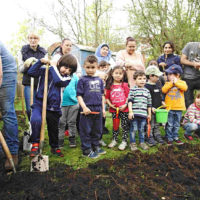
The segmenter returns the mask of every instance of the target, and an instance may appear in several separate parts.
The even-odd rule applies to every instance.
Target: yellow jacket
[[[165,100],[165,104],[166,104],[168,109],[173,110],[186,110],[185,104],[184,93],[187,89],[188,87],[185,81],[181,80],[179,80],[175,83],[170,82],[166,82],[164,86],[162,87],[162,91],[165,95],[166,93]]]

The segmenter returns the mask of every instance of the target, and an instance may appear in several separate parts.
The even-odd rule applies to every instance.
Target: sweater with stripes
[[[138,117],[147,118],[148,114],[148,107],[151,107],[152,102],[150,93],[148,89],[146,88],[139,88],[138,86],[134,86],[134,87],[130,89],[128,100],[128,102],[132,102],[132,109],[134,116],[134,117]]]
[[[200,125],[200,108],[198,108],[195,104],[194,102],[193,104],[191,104],[187,110],[187,111],[184,117],[183,124],[190,123],[194,123]]]

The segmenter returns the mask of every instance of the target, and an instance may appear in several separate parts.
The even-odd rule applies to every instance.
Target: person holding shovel
[[[39,45],[39,43],[40,39],[38,35],[34,33],[30,33],[28,36],[28,40],[29,44],[23,46],[21,50],[21,62],[19,67],[19,71],[24,74],[23,75],[22,83],[24,86],[24,93],[26,108],[27,115],[30,122],[31,110],[31,104],[30,106],[31,98],[31,78],[27,73],[28,68],[32,62],[33,61],[37,61],[37,59],[40,59],[44,57],[46,53],[47,53],[45,49]],[[32,96],[35,96],[36,91],[38,83],[38,79],[36,78],[34,78],[34,95]]]
[[[3,127],[5,136],[6,142],[11,153],[13,158],[14,164],[16,167],[18,164],[18,151],[19,147],[18,132],[18,125],[14,105],[15,94],[17,81],[17,66],[14,58],[7,49],[1,41],[0,42],[0,110],[2,117],[2,118],[4,125]],[[12,166],[8,159],[6,159],[5,164],[5,166],[4,164],[6,170],[12,170]],[[0,152],[2,152],[2,148],[0,143]]]
[[[102,133],[102,115],[105,116],[104,99],[103,101],[104,91],[104,86],[103,82],[99,77],[95,76],[96,71],[98,66],[98,59],[93,55],[89,55],[86,59],[84,63],[84,68],[87,75],[80,78],[78,82],[77,89],[77,98],[82,110],[81,112],[79,124],[79,130],[83,155],[93,159],[98,158],[100,154],[104,154],[107,152],[100,147],[99,140],[101,139]]]
[[[109,110],[112,114],[113,120],[113,137],[112,142],[107,147],[112,148],[116,146],[118,141],[119,129],[119,121],[117,117],[116,119],[116,114],[121,119],[122,135],[122,141],[120,145],[118,146],[119,150],[123,150],[126,149],[129,130],[128,109],[127,104],[127,100],[129,92],[129,90],[128,83],[125,83],[124,81],[126,74],[125,70],[123,67],[119,66],[115,66],[109,73],[108,78],[106,82],[106,99],[107,103],[109,106]],[[118,124],[116,124],[116,121],[118,121]]]
[[[62,87],[66,87],[69,83],[71,79],[71,75],[75,72],[77,68],[77,64],[76,59],[73,55],[68,54],[61,57],[57,63],[50,61],[51,67],[49,68],[48,83],[48,88],[47,105],[46,116],[47,126],[49,138],[49,143],[51,147],[51,153],[56,155],[62,157],[64,156],[59,148],[58,137],[58,129],[59,119],[61,115],[61,92]],[[32,148],[30,153],[30,157],[34,157],[39,154],[39,145],[40,135],[42,116],[42,107],[44,88],[45,72],[45,68],[44,64],[48,64],[49,61],[45,59],[41,59],[36,63],[28,69],[28,75],[31,76],[36,77],[40,79],[36,95],[34,105],[33,103],[32,110],[31,121],[32,134],[30,138],[32,144]]]

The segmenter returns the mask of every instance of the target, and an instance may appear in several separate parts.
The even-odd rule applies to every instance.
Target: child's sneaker
[[[83,154],[83,156],[86,156],[90,158],[95,159],[99,157],[99,154],[93,151],[89,151],[91,152],[88,154]]]
[[[34,157],[39,154],[39,143],[32,143],[32,146],[31,151],[29,155],[30,157]]]
[[[107,146],[110,148],[112,148],[116,146],[117,144],[116,140],[112,140],[112,142]]]
[[[136,143],[131,143],[130,145],[131,151],[137,151],[138,149]]]
[[[165,144],[165,142],[159,134],[156,138],[157,142],[160,144]]]
[[[60,149],[58,148],[51,148],[51,153],[56,155],[60,157],[64,157],[64,156]]]
[[[76,141],[75,136],[70,136],[69,139],[69,147],[74,148],[76,147]]]
[[[106,147],[108,145],[101,139],[99,142],[100,145],[104,147]]]
[[[173,142],[171,141],[167,141],[167,146],[172,146],[173,144]]]
[[[95,153],[99,154],[100,155],[106,154],[106,151],[99,147],[97,147],[95,151]]]
[[[140,146],[143,150],[148,150],[150,148],[144,143],[140,143],[139,147]]]
[[[193,139],[193,137],[189,135],[184,134],[184,137],[188,140],[192,141]]]
[[[155,138],[151,137],[147,139],[147,143],[150,147],[153,146],[154,146],[158,143],[153,139]]]
[[[125,150],[126,146],[127,146],[127,142],[126,141],[122,141],[122,142],[118,147],[119,150]]]
[[[178,139],[173,141],[178,145],[183,145],[184,143]]]
[[[58,142],[59,149],[60,148],[64,147],[64,139],[59,139]]]

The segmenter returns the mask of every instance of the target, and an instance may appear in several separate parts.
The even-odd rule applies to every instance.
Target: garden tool
[[[29,130],[24,132],[23,139],[23,151],[29,151],[30,153],[32,146],[33,145],[29,142],[32,131],[30,121],[29,123]],[[30,106],[32,106],[33,102],[34,85],[34,79],[35,78],[31,77],[31,81],[30,94]]]
[[[42,116],[42,121],[40,134],[39,155],[36,156],[32,159],[31,164],[31,171],[40,172],[44,172],[49,170],[49,160],[48,156],[42,155],[42,150],[44,145],[45,131],[46,112],[47,102],[47,94],[48,82],[48,78],[49,64],[46,65],[45,75],[44,92],[43,99]]]
[[[147,133],[148,139],[150,136],[151,128],[151,124],[149,118],[147,120]]]
[[[90,115],[91,114],[95,114],[93,115],[98,114],[101,112],[97,112],[91,111]],[[84,112],[81,112],[81,114],[84,114]]]
[[[1,131],[0,132],[0,141],[2,145],[4,151],[7,157],[7,158],[9,161],[13,169],[14,173],[16,173],[16,170],[12,156],[5,140]]]
[[[119,109],[117,106],[116,111],[116,116],[113,120],[113,127],[114,131],[117,131],[119,128],[120,121],[119,116]]]

